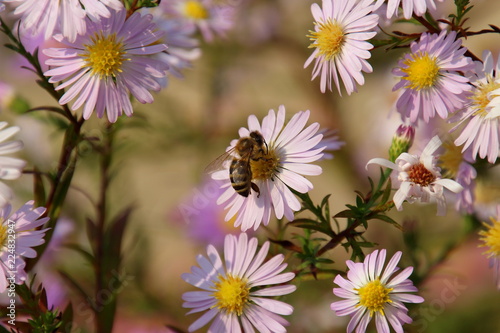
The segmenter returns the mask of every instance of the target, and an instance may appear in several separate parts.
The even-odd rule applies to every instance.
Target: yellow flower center
[[[206,8],[198,1],[194,0],[190,0],[185,2],[185,15],[190,18],[199,20],[203,19],[207,19],[209,16],[209,14]]]
[[[489,258],[490,257],[500,257],[500,221],[490,217],[491,225],[484,223],[483,224],[486,228],[486,230],[480,231],[478,235],[483,236],[479,239],[484,243],[479,246],[481,247],[486,247],[490,248],[483,254],[487,254]]]
[[[478,115],[484,117],[490,112],[488,106],[491,100],[495,97],[500,95],[492,94],[490,93],[495,90],[500,89],[500,82],[496,82],[489,74],[485,83],[481,83],[476,89],[474,94],[471,98],[474,110],[475,109],[474,115]]]
[[[380,312],[383,316],[384,312],[384,308],[385,304],[393,302],[392,301],[389,296],[389,295],[393,288],[387,288],[381,283],[379,279],[375,279],[377,280],[371,281],[361,288],[357,289],[359,296],[359,304],[356,306],[361,306],[366,308],[370,311],[370,315],[373,315],[374,312]]]
[[[342,26],[335,22],[335,23],[330,20],[326,22],[315,23],[319,27],[319,31],[310,31],[310,35],[306,36],[313,42],[309,46],[309,48],[317,48],[318,52],[317,57],[323,56],[327,62],[336,57],[341,51],[344,44],[345,38],[345,34],[343,30]]]
[[[6,246],[5,242],[7,238],[7,226],[0,224],[0,250],[2,249],[5,244]]]
[[[447,140],[443,142],[442,146],[444,150],[443,154],[439,158],[440,167],[442,168],[443,172],[443,176],[447,178],[455,178],[458,172],[459,167],[463,160],[462,156],[461,147],[455,145],[452,141]]]
[[[87,64],[92,70],[92,74],[102,77],[107,77],[111,76],[115,77],[118,73],[122,71],[121,67],[124,61],[129,60],[130,59],[124,57],[125,52],[123,48],[123,43],[116,40],[116,34],[112,34],[108,36],[104,36],[101,32],[97,32],[91,38],[92,44],[84,45],[87,52],[85,56]]]
[[[434,86],[436,82],[439,77],[439,67],[436,62],[436,58],[432,58],[426,53],[420,53],[416,54],[412,54],[410,59],[405,60],[403,63],[409,67],[402,69],[403,72],[407,74],[406,80],[410,82],[409,88],[417,90],[426,89]]]
[[[259,157],[253,156],[250,162],[250,167],[252,174],[252,179],[262,180],[266,180],[270,179],[272,180],[278,171],[279,163],[280,158],[279,157],[274,150],[268,150],[267,154],[263,154]]]
[[[229,314],[235,313],[239,316],[243,313],[243,309],[249,301],[250,288],[249,287],[246,280],[228,275],[225,277],[219,275],[219,281],[215,283],[215,287],[216,291],[212,294],[217,299],[217,303],[215,306]]]
[[[407,172],[408,175],[411,182],[418,184],[422,186],[427,186],[434,182],[436,177],[427,169],[425,168],[423,164],[419,163],[412,166],[410,168]]]

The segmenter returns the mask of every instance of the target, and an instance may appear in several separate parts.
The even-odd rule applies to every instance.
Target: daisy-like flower
[[[183,280],[203,290],[183,293],[184,307],[193,309],[187,314],[209,310],[190,326],[188,330],[192,332],[204,326],[213,319],[209,332],[255,332],[255,328],[259,332],[286,332],[285,326],[289,323],[279,315],[290,315],[293,311],[293,307],[283,302],[266,297],[271,296],[280,296],[290,294],[297,288],[293,285],[283,285],[294,278],[294,273],[280,273],[286,268],[287,264],[283,263],[284,255],[278,254],[264,264],[269,248],[269,242],[265,242],[257,253],[257,238],[248,239],[247,234],[243,233],[238,237],[231,235],[226,236],[224,246],[224,259],[222,259],[216,249],[210,244],[207,248],[207,257],[200,255],[196,258],[200,267],[193,266],[190,273],[186,273],[182,275]]]
[[[474,193],[475,187],[475,180],[477,173],[475,169],[471,163],[473,163],[470,152],[470,148],[463,153],[461,151],[461,147],[456,146],[451,140],[444,140],[442,146],[443,150],[438,159],[438,164],[442,171],[444,177],[453,179],[464,188],[457,196],[455,207],[457,211],[470,214],[474,212],[474,205],[475,197]]]
[[[490,258],[490,266],[493,267],[495,274],[497,287],[500,291],[500,206],[497,206],[497,217],[490,217],[491,224],[483,223],[485,229],[479,232],[481,243],[482,241],[481,247],[487,247],[488,249],[484,254]]]
[[[470,99],[471,103],[461,116],[459,125],[464,123],[466,124],[455,141],[455,145],[464,145],[463,150],[472,147],[472,155],[475,160],[478,154],[481,158],[487,158],[490,163],[494,163],[499,156],[500,128],[500,56],[495,65],[491,51],[485,51],[483,55],[484,63],[476,62],[476,69],[471,75],[470,80],[473,86],[473,94]]]
[[[347,327],[347,332],[365,332],[368,325],[374,316],[377,332],[390,332],[389,323],[397,333],[403,333],[403,324],[412,322],[412,318],[407,315],[408,310],[403,303],[420,303],[424,301],[422,297],[408,293],[419,291],[408,278],[413,271],[413,267],[407,267],[394,277],[394,273],[399,270],[397,265],[403,253],[398,251],[391,259],[385,269],[386,250],[382,249],[379,253],[378,249],[366,256],[363,263],[355,263],[350,260],[346,262],[349,269],[346,279],[339,275],[333,281],[341,288],[334,288],[333,292],[336,296],[346,299],[331,303],[331,309],[339,316],[351,315],[352,317]]]
[[[38,254],[32,248],[40,245],[44,243],[43,237],[48,229],[34,230],[48,221],[48,218],[39,218],[45,211],[44,207],[33,208],[33,201],[30,201],[25,204],[17,211],[11,215],[11,206],[8,205],[0,210],[0,293],[3,293],[10,282],[14,280],[18,284],[22,284],[26,278],[26,274],[24,271],[25,263],[23,258],[34,258]],[[9,260],[14,256],[15,260]]]
[[[167,74],[170,74],[178,78],[184,78],[182,71],[186,68],[191,68],[191,62],[199,58],[201,54],[201,50],[198,46],[198,40],[192,37],[195,31],[194,25],[186,24],[186,20],[172,19],[161,17],[156,20],[158,27],[166,33],[161,40],[169,47],[165,52],[158,53],[157,57],[163,62],[169,65],[169,70]],[[162,86],[165,87],[168,83],[166,75],[161,82]]]
[[[332,79],[340,93],[339,75],[348,94],[357,91],[355,84],[364,85],[364,78],[362,72],[371,73],[373,68],[367,61],[371,56],[369,51],[373,46],[367,40],[375,36],[377,32],[373,31],[378,22],[378,15],[372,13],[373,8],[373,0],[363,0],[359,1],[347,0],[323,0],[321,9],[318,4],[312,4],[311,9],[315,22],[314,30],[308,36],[312,42],[309,47],[315,49],[304,65],[304,69],[315,60],[312,76],[313,81],[320,74],[320,88],[323,93],[328,89],[332,91]]]
[[[394,87],[392,91],[401,90],[396,104],[396,108],[403,118],[408,118],[413,125],[422,118],[426,123],[437,114],[443,119],[447,117],[449,113],[462,108],[466,102],[470,90],[469,79],[457,72],[465,72],[474,68],[471,58],[463,56],[467,49],[461,47],[461,40],[456,40],[456,32],[447,33],[444,29],[439,35],[423,33],[419,41],[411,44],[411,52],[406,54],[398,63],[398,67],[393,70],[393,74],[402,78]]]
[[[392,169],[398,173],[394,183],[399,184],[399,188],[393,198],[393,202],[398,210],[402,210],[402,203],[406,200],[411,203],[418,201],[423,203],[427,203],[434,199],[437,203],[437,216],[443,216],[446,212],[446,202],[444,194],[444,188],[456,193],[462,191],[463,187],[455,181],[451,179],[442,178],[439,167],[437,165],[437,158],[434,154],[441,145],[441,141],[438,136],[434,136],[429,142],[422,152],[420,156],[403,153],[394,162],[381,158],[375,158],[370,160],[366,165],[377,164]]]
[[[132,115],[133,111],[129,96],[130,92],[140,103],[153,103],[153,97],[149,91],[158,91],[162,88],[156,79],[164,78],[168,65],[150,56],[163,51],[168,47],[164,44],[157,44],[158,39],[162,37],[162,33],[156,29],[156,25],[152,23],[152,15],[141,16],[137,11],[126,20],[126,11],[122,10],[115,13],[109,18],[104,18],[97,22],[87,19],[87,33],[83,36],[78,36],[73,44],[64,38],[60,41],[68,46],[64,48],[50,48],[43,51],[49,58],[45,63],[53,68],[43,73],[50,77],[49,82],[53,83],[65,81],[58,86],[57,90],[68,88],[59,101],[62,106],[74,100],[71,107],[74,111],[83,105],[83,118],[88,119],[95,110],[99,118],[103,116],[105,111],[110,122],[115,122],[123,112],[128,116]]]
[[[0,122],[0,179],[5,180],[10,180],[19,178],[22,174],[22,171],[26,164],[24,160],[4,155],[7,155],[19,151],[23,148],[23,144],[20,140],[10,141],[6,141],[14,135],[19,132],[20,128],[16,126],[8,127],[6,122]],[[2,182],[0,182],[0,208],[4,207],[13,197],[13,192],[9,187]]]
[[[52,37],[56,31],[60,31],[68,40],[72,42],[76,39],[77,35],[83,35],[86,30],[85,18],[87,16],[96,21],[102,18],[109,18],[113,13],[109,9],[119,10],[123,8],[123,4],[118,0],[4,0],[5,3],[9,3],[16,7],[12,14],[21,16],[21,31],[27,31],[35,36],[44,32],[44,38],[48,39]]]
[[[252,132],[259,132],[264,139],[265,144],[258,156],[248,159],[251,173],[252,188],[249,195],[245,196],[236,192],[230,179],[230,161],[227,161],[224,169],[213,173],[212,178],[225,181],[221,187],[226,189],[218,200],[218,204],[224,204],[229,210],[226,216],[226,222],[236,215],[235,226],[240,226],[243,231],[252,227],[256,230],[261,223],[267,226],[273,212],[278,219],[285,218],[291,221],[294,217],[294,211],[298,211],[302,206],[291,190],[292,189],[304,194],[314,187],[303,175],[319,175],[323,171],[320,167],[309,163],[319,160],[323,156],[322,151],[324,147],[317,147],[323,136],[317,133],[320,124],[314,123],[305,128],[310,112],[306,111],[300,111],[293,116],[285,127],[285,107],[281,104],[276,115],[275,110],[270,110],[261,125],[255,116],[251,115],[248,120],[248,128],[240,128],[239,132],[240,138],[248,138]],[[232,151],[232,155],[237,159],[241,158],[233,150],[239,140],[233,140],[227,151]],[[260,194],[256,191],[255,186],[259,189]]]
[[[436,10],[436,0],[388,0],[387,10],[386,14],[388,18],[398,15],[398,10],[401,3],[403,11],[404,18],[409,20],[414,12],[417,16],[422,16],[426,13],[427,9]],[[385,0],[378,0],[379,4]],[[444,0],[437,0],[438,2],[442,2]]]
[[[175,18],[182,18],[199,29],[205,41],[210,42],[214,40],[215,36],[225,37],[227,32],[233,27],[236,10],[235,6],[227,3],[221,3],[214,0],[174,0],[172,1],[164,1],[159,5],[169,14]]]

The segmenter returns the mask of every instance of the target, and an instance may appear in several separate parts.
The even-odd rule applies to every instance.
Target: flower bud
[[[397,157],[403,153],[408,151],[411,146],[412,146],[415,134],[415,128],[410,125],[407,126],[402,124],[398,128],[394,136],[393,137],[391,145],[389,149],[389,160],[393,162],[395,161]]]

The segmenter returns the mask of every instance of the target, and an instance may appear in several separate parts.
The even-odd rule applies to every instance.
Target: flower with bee
[[[320,145],[323,135],[318,133],[319,123],[314,123],[306,127],[310,111],[301,111],[295,114],[285,126],[285,107],[281,104],[277,113],[272,109],[260,124],[255,114],[248,117],[248,128],[243,128],[239,130],[240,139],[232,141],[225,154],[211,164],[208,171],[215,169],[214,165],[223,164],[223,168],[212,173],[212,178],[225,181],[221,186],[225,190],[218,200],[218,204],[224,205],[229,210],[226,215],[226,221],[235,217],[235,227],[241,226],[242,231],[252,228],[257,229],[261,223],[268,225],[272,214],[279,219],[284,217],[289,220],[294,219],[294,212],[302,208],[300,203],[291,190],[303,193],[310,191],[313,187],[312,183],[303,176],[318,175],[322,172],[321,167],[309,163],[319,160],[323,156],[322,152],[327,145]]]

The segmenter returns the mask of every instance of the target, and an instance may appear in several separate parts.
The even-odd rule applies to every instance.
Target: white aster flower
[[[5,122],[0,122],[0,179],[5,180],[10,180],[19,178],[22,174],[22,171],[26,164],[25,161],[17,158],[6,156],[4,156],[19,151],[23,148],[23,144],[20,140],[12,141],[5,141],[7,140],[18,132],[19,132],[20,128],[16,126],[5,128],[8,124]],[[4,207],[13,197],[13,192],[9,187],[2,182],[0,182],[0,208]]]
[[[363,0],[359,1],[347,0],[323,0],[321,9],[318,4],[312,4],[311,9],[315,22],[314,31],[310,31],[310,38],[312,42],[309,47],[315,49],[304,65],[304,68],[310,65],[314,59],[315,63],[313,70],[312,79],[321,76],[320,86],[321,92],[325,92],[327,88],[332,91],[332,79],[340,94],[339,74],[348,94],[357,91],[355,84],[364,85],[364,78],[362,72],[371,73],[373,68],[367,61],[371,56],[369,50],[374,47],[366,41],[376,35],[374,29],[378,22],[378,15],[372,13],[373,9],[373,0]]]
[[[48,229],[36,230],[34,229],[48,222],[49,218],[40,218],[45,211],[44,207],[33,208],[33,201],[30,201],[25,204],[17,211],[11,215],[11,206],[8,205],[0,210],[0,293],[3,293],[10,281],[14,280],[18,284],[22,284],[27,276],[24,271],[25,263],[24,258],[34,258],[37,254],[33,248],[44,243],[43,237]],[[9,260],[14,256],[15,260]]]
[[[406,19],[410,19],[414,13],[418,16],[422,16],[426,13],[427,9],[435,11],[436,9],[436,2],[441,2],[444,0],[388,0],[387,10],[386,14],[388,19],[394,16],[398,17],[398,11],[401,4],[403,10],[403,14]],[[384,2],[383,0],[379,0],[378,3]]]
[[[270,243],[266,241],[257,253],[258,242],[256,238],[248,239],[247,234],[243,233],[238,237],[228,234],[225,239],[223,260],[217,251],[211,244],[207,248],[207,257],[200,255],[196,258],[200,267],[193,266],[190,273],[186,273],[181,276],[183,280],[203,290],[183,293],[184,307],[193,309],[187,314],[207,311],[188,328],[190,333],[204,326],[213,319],[208,332],[218,333],[229,332],[263,332],[286,332],[285,326],[289,323],[280,315],[290,315],[293,311],[293,307],[283,302],[266,297],[280,296],[292,293],[297,288],[293,285],[283,285],[294,278],[294,273],[280,273],[288,266],[283,262],[284,256],[279,254],[263,263],[268,253]]]
[[[456,194],[463,190],[462,186],[454,180],[442,178],[439,167],[437,167],[437,158],[434,154],[441,145],[441,141],[438,136],[434,136],[429,142],[422,152],[420,156],[407,153],[402,153],[393,163],[388,160],[381,158],[375,158],[370,160],[367,164],[377,164],[397,171],[397,178],[394,182],[400,186],[393,198],[394,204],[398,210],[402,210],[402,203],[406,200],[411,203],[418,201],[423,203],[427,203],[434,199],[437,203],[437,215],[441,216],[446,214],[446,203],[444,193],[444,187]]]
[[[59,30],[65,38],[72,42],[76,39],[77,35],[83,35],[86,31],[86,27],[85,20],[86,16],[95,21],[101,18],[108,18],[113,14],[109,9],[119,10],[123,8],[123,4],[118,0],[4,0],[5,3],[9,3],[16,7],[12,14],[21,16],[21,31],[27,31],[35,36],[44,32],[44,38],[49,39]]]
[[[275,110],[270,110],[261,125],[253,114],[248,119],[248,128],[240,128],[239,132],[240,138],[249,137],[251,132],[259,132],[265,140],[265,147],[260,158],[250,159],[251,180],[259,190],[259,195],[253,185],[250,194],[246,196],[237,193],[231,183],[228,162],[225,169],[212,173],[212,178],[225,181],[221,186],[225,191],[218,200],[218,204],[223,204],[229,210],[226,216],[226,221],[236,215],[235,226],[241,226],[243,231],[252,227],[256,230],[262,222],[265,226],[269,223],[272,213],[279,219],[284,217],[289,220],[294,219],[294,212],[301,208],[301,204],[290,189],[303,193],[310,191],[313,187],[312,183],[306,179],[303,175],[319,175],[323,171],[320,167],[309,163],[319,160],[323,156],[322,151],[325,147],[317,147],[322,138],[322,134],[317,134],[319,123],[314,123],[305,128],[310,112],[306,111],[301,111],[295,114],[285,127],[285,107],[281,104],[276,115]],[[233,150],[239,140],[233,140],[227,151]],[[233,152],[233,156],[237,158],[237,154]]]
[[[331,309],[339,316],[351,315],[351,319],[347,327],[347,332],[364,333],[370,321],[375,318],[377,333],[390,333],[389,323],[397,333],[403,333],[403,324],[412,322],[412,318],[407,315],[408,310],[403,303],[420,303],[424,301],[422,297],[408,293],[419,291],[408,278],[413,271],[413,267],[407,267],[397,275],[393,276],[399,269],[397,265],[403,253],[398,251],[391,259],[385,269],[386,249],[379,251],[377,250],[366,256],[363,263],[355,263],[350,260],[346,262],[349,269],[346,279],[337,274],[334,282],[341,287],[332,289],[335,295],[344,299],[331,304]]]
[[[59,101],[62,106],[74,100],[71,109],[75,110],[83,106],[83,118],[88,119],[94,111],[100,119],[106,113],[109,121],[114,123],[123,112],[128,116],[132,116],[133,110],[130,98],[130,93],[141,103],[152,103],[154,99],[150,91],[158,91],[162,88],[157,80],[164,78],[168,65],[159,60],[150,57],[167,49],[166,45],[156,43],[163,33],[152,22],[152,15],[142,15],[137,11],[126,19],[126,10],[121,10],[114,13],[109,19],[103,18],[96,23],[87,18],[87,33],[83,36],[78,36],[73,43],[65,39],[60,40],[67,47],[43,49],[43,52],[50,58],[45,62],[52,68],[43,74],[50,77],[49,83],[64,82],[57,86],[57,90],[68,88]]]
[[[461,114],[459,125],[465,124],[461,133],[455,141],[456,146],[463,145],[463,151],[470,147],[472,148],[472,156],[475,160],[477,155],[481,158],[487,158],[488,162],[494,163],[498,157],[500,152],[500,55],[495,64],[491,51],[484,51],[483,56],[484,62],[475,62],[476,68],[470,75],[470,80],[473,86],[471,102],[467,109]]]

